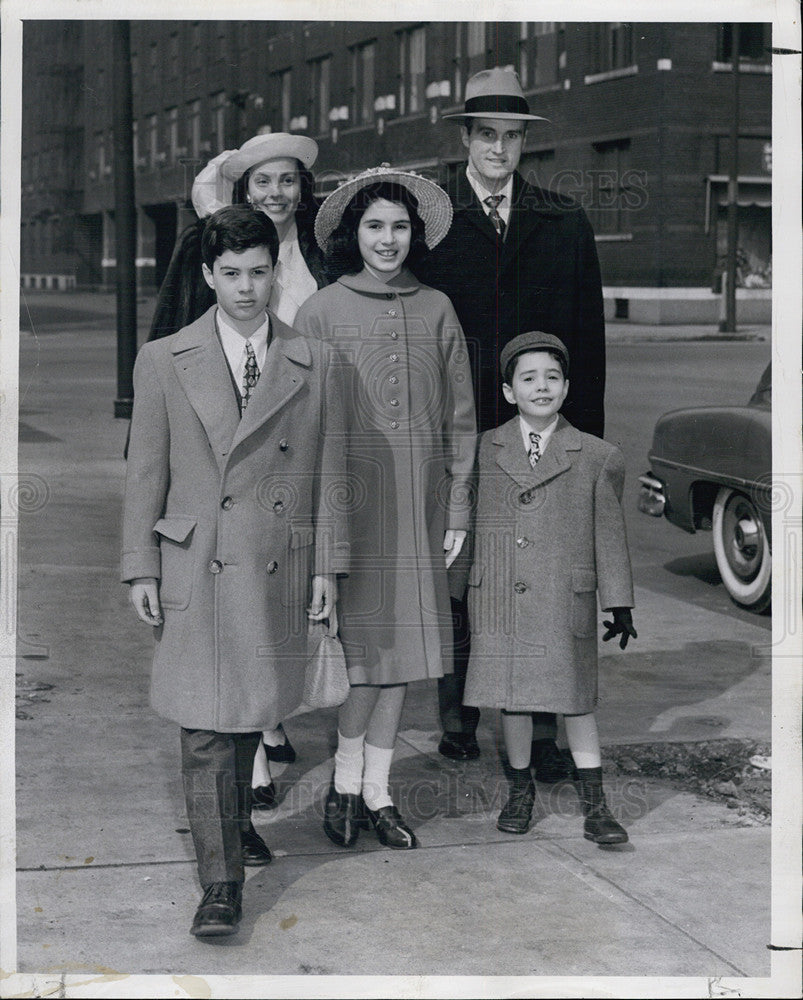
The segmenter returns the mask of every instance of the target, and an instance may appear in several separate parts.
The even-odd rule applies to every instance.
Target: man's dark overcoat
[[[446,293],[453,302],[470,350],[479,429],[483,431],[497,426],[516,412],[501,396],[498,358],[504,344],[520,333],[537,330],[557,335],[567,345],[571,362],[569,395],[562,411],[577,429],[602,437],[604,416],[605,358],[603,302],[600,273],[593,232],[584,210],[568,197],[526,183],[517,171],[513,178],[513,202],[505,239],[501,241],[468,182],[464,168],[459,168],[452,184],[447,189],[454,207],[454,219],[448,234],[419,269],[420,279]]]

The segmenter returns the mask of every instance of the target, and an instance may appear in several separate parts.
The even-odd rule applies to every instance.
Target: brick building
[[[138,215],[138,272],[143,285],[159,283],[179,229],[192,217],[187,201],[193,176],[210,157],[266,128],[304,132],[319,141],[316,181],[324,194],[342,177],[382,162],[422,171],[440,182],[465,162],[458,126],[441,115],[460,109],[466,79],[480,68],[507,64],[517,69],[532,109],[551,120],[529,128],[521,168],[537,183],[571,194],[585,205],[594,226],[608,298],[624,301],[645,289],[710,289],[724,248],[725,202],[733,107],[732,26],[720,24],[505,22],[314,22],[134,21],[131,30],[135,168]],[[59,275],[82,286],[108,284],[114,264],[110,22],[27,22],[24,31],[22,275]],[[753,285],[768,275],[771,258],[771,78],[769,25],[749,23],[740,28],[739,187],[740,245]]]

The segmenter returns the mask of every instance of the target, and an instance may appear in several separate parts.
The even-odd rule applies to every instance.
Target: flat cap
[[[554,352],[563,359],[564,374],[568,375],[569,365],[569,353],[564,343],[557,337],[551,334],[536,331],[519,334],[507,343],[500,354],[500,367],[501,373],[504,379],[507,367],[512,358],[524,352],[543,350]]]

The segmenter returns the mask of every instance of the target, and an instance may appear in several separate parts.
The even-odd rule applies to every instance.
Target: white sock
[[[363,797],[369,809],[375,811],[383,807],[393,805],[388,789],[389,773],[394,750],[375,746],[365,743],[365,762],[362,785]]]
[[[346,738],[338,731],[338,744],[334,759],[335,763],[334,782],[335,790],[342,794],[359,794],[361,789],[364,761],[364,749],[365,733],[353,738]]]
[[[269,785],[273,781],[269,764],[261,742],[257,748],[254,760],[251,783],[253,788],[256,788]]]
[[[285,734],[281,725],[275,729],[263,731],[262,736],[263,743],[267,746],[274,747],[283,745],[286,741]]]

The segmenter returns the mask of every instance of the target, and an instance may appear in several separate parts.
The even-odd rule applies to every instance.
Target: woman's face
[[[410,250],[412,231],[408,210],[401,204],[378,198],[367,207],[360,220],[357,232],[358,245],[363,262],[387,280],[398,274]]]
[[[298,164],[294,158],[276,158],[267,160],[252,169],[248,179],[247,194],[251,204],[265,213],[273,222],[280,234],[291,221],[299,203],[301,192]]]

